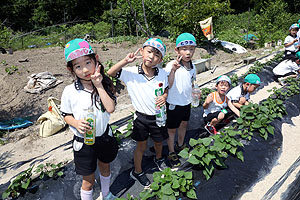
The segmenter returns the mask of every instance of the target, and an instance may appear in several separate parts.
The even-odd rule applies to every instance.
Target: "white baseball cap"
[[[220,75],[222,76],[218,77],[217,82],[216,80],[217,83],[221,81],[227,81],[231,86],[231,79],[226,75]]]

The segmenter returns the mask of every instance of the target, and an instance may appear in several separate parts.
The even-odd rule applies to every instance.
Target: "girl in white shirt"
[[[82,175],[83,178],[80,195],[82,200],[93,200],[93,187],[95,180],[95,173],[98,164],[100,172],[100,178],[102,195],[104,200],[112,198],[113,194],[109,192],[110,180],[110,163],[116,158],[118,151],[118,143],[112,134],[112,130],[108,124],[110,113],[114,112],[115,106],[114,88],[111,79],[104,74],[104,68],[99,61],[98,55],[95,54],[90,44],[86,41],[82,39],[74,39],[66,44],[65,49],[65,58],[67,62],[67,68],[76,78],[75,83],[66,86],[63,92],[61,100],[61,111],[67,124],[69,124],[71,130],[74,134],[73,146],[74,156],[75,170],[77,174]],[[85,118],[86,111],[89,107],[93,107],[93,112],[95,116],[95,144],[84,144],[84,136],[88,130],[92,130],[90,124]]]

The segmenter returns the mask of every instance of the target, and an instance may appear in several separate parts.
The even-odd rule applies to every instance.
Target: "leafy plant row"
[[[15,179],[13,179],[8,187],[2,194],[2,199],[5,199],[9,197],[16,198],[17,198],[21,195],[25,194],[27,190],[32,183],[32,171],[34,167],[35,166],[32,166],[19,174]],[[36,167],[35,172],[39,174],[39,179],[44,179],[45,177],[54,178],[61,177],[63,174],[62,168],[65,163],[61,162],[57,164],[50,163],[42,164],[41,164]]]
[[[162,171],[155,172],[153,175],[153,182],[149,189],[145,189],[139,194],[139,198],[135,198],[128,194],[126,198],[118,198],[118,200],[135,200],[139,199],[142,200],[146,200],[152,198],[163,200],[176,200],[176,197],[180,197],[180,193],[185,193],[188,198],[193,199],[197,199],[196,193],[194,188],[192,172],[178,171],[173,171],[169,168],[167,168]]]
[[[274,119],[279,118],[286,114],[286,111],[282,100],[269,97],[267,100],[263,101],[260,105],[251,103],[242,107],[241,109],[240,116],[236,121],[237,123],[229,127],[222,130],[219,135],[215,135],[207,138],[201,138],[197,140],[191,138],[189,142],[191,149],[186,148],[179,153],[180,157],[187,159],[188,162],[194,165],[200,165],[203,169],[203,173],[207,179],[211,178],[214,170],[216,167],[225,168],[226,166],[224,163],[226,159],[229,155],[235,156],[242,161],[244,160],[242,150],[243,145],[240,141],[241,138],[251,140],[255,132],[259,133],[260,136],[267,140],[269,134],[274,135],[274,127],[270,124]],[[273,61],[281,60],[283,54],[279,54],[267,63],[263,64],[256,62],[252,68],[245,75],[249,73],[259,73],[266,65],[270,65]],[[288,88],[286,92],[287,94],[292,95],[299,93],[299,89],[297,83],[294,81],[288,81],[292,83]],[[202,94],[204,100],[211,90],[203,87],[204,94]],[[236,76],[234,80],[237,80]],[[274,89],[277,93],[277,89]]]

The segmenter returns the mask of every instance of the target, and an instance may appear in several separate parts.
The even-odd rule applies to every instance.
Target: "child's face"
[[[191,61],[192,58],[195,52],[195,46],[187,45],[188,46],[183,46],[176,48],[175,46],[175,50],[178,55],[182,56],[182,60],[185,62],[187,62]]]
[[[142,54],[143,64],[147,67],[151,67],[151,68],[155,66],[161,62],[162,62],[162,56],[160,52],[156,49],[150,46],[147,46],[140,50],[141,56]]]
[[[256,90],[259,86],[259,84],[254,84],[246,83],[247,91],[249,93],[251,93]]]
[[[217,92],[221,95],[226,95],[226,94],[230,87],[229,83],[226,81],[220,81],[216,86]]]
[[[88,56],[83,56],[78,58],[77,58],[72,61],[73,68],[73,72],[81,79],[86,80],[91,80],[91,74],[92,76],[95,72],[95,68],[96,64],[92,58]]]
[[[291,35],[295,36],[297,34],[298,30],[297,28],[294,28],[290,30]]]

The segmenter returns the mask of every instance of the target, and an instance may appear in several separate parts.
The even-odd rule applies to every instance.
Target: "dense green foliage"
[[[248,44],[244,38],[247,33],[255,34],[258,38],[258,45],[263,46],[265,42],[280,40],[284,40],[288,33],[288,29],[291,24],[297,22],[300,17],[299,13],[300,3],[295,0],[277,0],[273,1],[269,0],[265,1],[259,0],[244,1],[230,0],[192,0],[188,1],[182,0],[144,0],[145,16],[144,15],[142,3],[138,0],[100,1],[57,1],[41,0],[32,2],[27,0],[3,0],[0,6],[1,11],[0,16],[0,46],[7,48],[12,47],[15,49],[40,46],[63,44],[68,40],[77,37],[84,37],[85,34],[90,34],[92,38],[98,41],[113,36],[145,36],[161,34],[165,30],[169,32],[172,39],[176,38],[181,32],[190,32],[196,36],[199,44],[205,40],[198,22],[212,16],[213,18],[213,31],[216,38],[240,44],[246,47]]]

